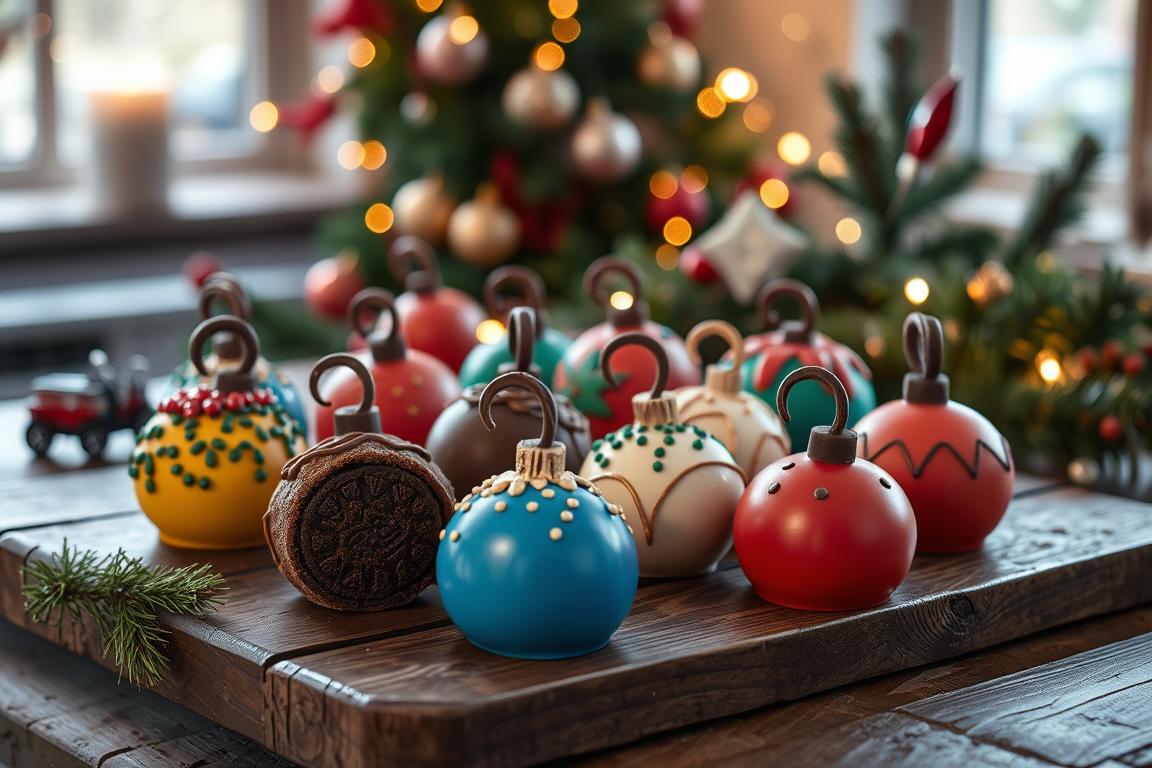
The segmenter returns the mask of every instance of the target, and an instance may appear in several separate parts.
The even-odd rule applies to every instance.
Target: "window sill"
[[[357,202],[366,195],[365,179],[357,174],[331,176],[303,173],[250,172],[176,178],[169,192],[169,214],[115,219],[100,215],[92,191],[81,187],[0,190],[0,253],[11,255],[32,250],[57,249],[71,245],[139,241],[200,235],[206,232],[216,235],[307,224],[324,214]]]

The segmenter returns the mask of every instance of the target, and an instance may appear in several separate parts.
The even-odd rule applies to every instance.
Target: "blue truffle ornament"
[[[490,411],[496,393],[511,386],[526,389],[539,399],[544,417],[541,438],[518,443],[514,470],[489,478],[462,499],[442,535],[435,570],[445,611],[472,644],[495,654],[526,659],[559,659],[587,654],[604,647],[629,612],[638,584],[638,558],[633,538],[619,506],[607,503],[595,485],[565,469],[565,447],[554,440],[557,424],[557,404],[550,390],[531,374],[517,371],[499,375],[483,391],[479,405],[480,418],[489,430],[496,428]]]
[[[203,384],[210,384],[218,369],[236,367],[243,356],[243,350],[235,336],[228,333],[219,333],[213,339],[213,354],[204,361],[211,376],[203,377],[189,361],[178,366],[169,378],[167,395]],[[228,272],[217,272],[208,277],[200,291],[199,308],[201,318],[205,320],[214,315],[213,307],[216,302],[223,302],[228,313],[250,322],[252,313],[250,300],[236,277]],[[258,385],[272,391],[289,416],[295,420],[305,434],[307,427],[302,401],[297,391],[283,372],[261,356],[252,370]]]

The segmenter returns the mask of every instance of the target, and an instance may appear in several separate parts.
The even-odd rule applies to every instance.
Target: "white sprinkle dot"
[[[560,540],[563,536],[563,532],[559,527],[555,527],[550,530],[549,535],[551,540],[556,541]]]
[[[561,521],[567,523],[571,522],[574,518],[573,514],[569,511],[566,510],[561,512],[560,517]]]
[[[442,529],[439,534],[439,539],[442,541],[445,537],[446,533],[446,529]]]
[[[539,506],[537,502],[532,501],[527,503],[526,508],[528,512],[534,512],[538,510]]]
[[[453,531],[450,535],[450,539],[453,543],[460,539],[460,535],[459,531]]]
[[[494,506],[494,509],[498,512],[503,512],[507,507],[506,502],[502,501],[497,501]]]
[[[554,490],[550,488],[546,488],[540,493],[544,498],[549,499],[554,498],[556,494]]]
[[[566,503],[569,508],[577,508],[579,505],[579,501],[574,498],[569,498]]]

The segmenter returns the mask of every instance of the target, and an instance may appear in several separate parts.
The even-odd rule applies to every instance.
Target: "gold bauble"
[[[479,267],[491,267],[505,262],[512,256],[519,244],[520,230],[519,220],[511,210],[501,204],[498,193],[494,186],[484,185],[479,189],[475,198],[458,206],[450,218],[447,235],[450,249],[460,260]]]
[[[516,72],[506,84],[503,94],[503,107],[510,120],[537,130],[554,130],[564,126],[570,121],[579,106],[580,92],[575,80],[564,70],[545,71],[533,65]]]
[[[612,110],[606,101],[598,99],[590,102],[586,114],[573,134],[571,147],[572,157],[577,173],[588,179],[601,182],[617,181],[629,175],[636,167],[641,157],[642,143],[640,134],[635,124],[628,118]]]
[[[487,62],[489,50],[488,38],[471,17],[465,15],[457,8],[431,19],[421,30],[416,41],[416,61],[419,72],[430,80],[442,85],[461,85],[475,78]],[[456,23],[459,19],[469,23]]]
[[[399,234],[416,236],[438,246],[444,242],[450,218],[457,203],[445,190],[442,178],[438,176],[432,176],[409,181],[398,189],[392,202],[392,208],[394,216],[394,231]]]
[[[698,84],[701,71],[701,60],[696,46],[689,40],[673,35],[666,25],[659,21],[649,28],[649,43],[641,52],[637,61],[637,69],[640,80],[649,85],[679,91],[687,91],[692,89]]]
[[[1014,279],[1011,273],[999,261],[987,261],[979,268],[968,282],[966,288],[967,296],[979,307],[984,308],[1011,294],[1014,290]]]

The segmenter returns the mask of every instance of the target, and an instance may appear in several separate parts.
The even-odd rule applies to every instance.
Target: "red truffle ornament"
[[[428,354],[407,348],[399,329],[398,315],[392,294],[381,289],[369,288],[358,293],[349,306],[348,319],[351,327],[367,341],[367,352],[358,353],[357,358],[366,365],[374,382],[375,404],[380,409],[381,431],[423,447],[434,422],[443,410],[460,395],[460,386],[454,374],[445,364]],[[339,408],[360,403],[362,387],[355,372],[348,368],[338,368],[329,378],[324,389],[324,397],[315,412],[315,438],[322,441],[334,435],[334,415]],[[384,331],[373,313],[390,318]]]
[[[908,498],[887,471],[867,461],[856,459],[857,436],[845,427],[848,416],[848,398],[844,386],[832,372],[817,366],[805,366],[790,373],[779,386],[776,408],[786,423],[790,418],[787,406],[788,393],[799,381],[816,380],[836,399],[834,424],[812,428],[806,453],[787,456],[766,467],[749,485],[739,503],[734,520],[734,545],[741,567],[759,596],[768,601],[792,608],[823,611],[859,610],[885,602],[908,574],[916,545],[916,523]]]
[[[592,263],[584,275],[584,290],[594,303],[606,307],[607,321],[592,327],[579,336],[566,351],[554,374],[553,381],[555,391],[568,397],[577,408],[589,418],[592,438],[597,439],[633,420],[632,399],[647,390],[647,384],[657,377],[657,365],[652,355],[636,344],[623,349],[613,358],[613,370],[620,385],[612,388],[602,374],[600,361],[603,350],[611,339],[623,333],[638,332],[657,340],[668,355],[667,389],[672,389],[700,383],[700,373],[689,357],[682,339],[671,329],[650,321],[639,272],[633,264],[620,258],[604,257]],[[602,284],[608,275],[620,275],[629,285],[630,303],[618,307]]]
[[[411,348],[430,354],[445,363],[454,372],[458,372],[469,351],[478,343],[476,328],[487,316],[480,304],[462,291],[443,286],[435,253],[429,243],[412,236],[403,236],[394,241],[389,254],[389,265],[394,278],[407,289],[396,299],[395,306],[400,318],[401,333]],[[408,269],[413,260],[418,269]]]
[[[911,372],[905,376],[903,399],[887,403],[858,421],[859,455],[883,468],[895,478],[911,500],[918,526],[918,552],[956,552],[978,549],[1002,518],[1013,494],[1014,470],[1009,443],[987,419],[973,409],[950,400],[948,376],[941,374],[943,335],[938,318],[913,311],[904,323],[904,350]]]

